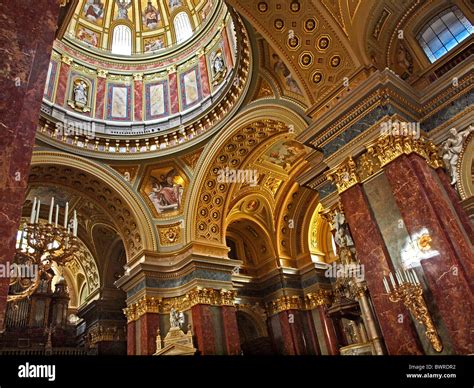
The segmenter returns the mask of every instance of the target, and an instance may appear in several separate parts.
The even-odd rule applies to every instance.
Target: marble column
[[[142,121],[143,119],[143,83],[142,74],[135,74],[134,77],[134,115],[135,121]]]
[[[199,304],[191,307],[193,326],[193,332],[197,341],[197,347],[201,355],[212,355],[216,354],[216,341],[214,328],[210,305]]]
[[[103,119],[104,117],[105,105],[105,98],[107,85],[106,76],[107,73],[103,71],[100,71],[98,76],[97,79],[97,89],[96,100],[95,113],[95,117],[99,119]]]
[[[140,319],[140,355],[153,355],[156,351],[156,342],[157,330],[159,326],[159,313],[154,313],[149,312],[144,314],[138,319]]]
[[[424,354],[421,345],[408,311],[399,303],[391,303],[383,287],[382,278],[393,270],[390,257],[381,234],[371,212],[367,199],[360,185],[355,185],[340,194],[345,216],[353,238],[360,263],[365,266],[365,277],[384,339],[387,350],[390,355]]]
[[[337,335],[333,323],[331,319],[327,317],[324,306],[320,306],[318,309],[324,335],[324,339],[326,343],[326,346],[330,355],[339,355]]]
[[[436,171],[445,191],[448,196],[459,219],[466,233],[469,238],[471,243],[474,244],[474,230],[472,222],[464,209],[461,204],[461,200],[458,194],[450,183],[450,179],[444,170],[439,167]]]
[[[0,46],[3,50],[0,60],[0,81],[2,97],[0,105],[1,128],[0,145],[0,201],[0,263],[4,264],[14,257],[16,237],[22,210],[39,115],[57,23],[59,12],[59,2],[51,0],[21,1],[0,0]],[[3,327],[9,279],[0,278],[0,331]],[[32,22],[38,19],[38,10],[41,10],[41,22]]]
[[[206,56],[202,53],[199,57],[199,66],[201,79],[202,91],[203,98],[204,98],[210,95],[210,85],[209,74],[207,66]]]
[[[382,340],[380,337],[378,329],[373,317],[372,310],[370,306],[369,300],[364,289],[360,289],[358,293],[357,298],[360,306],[362,318],[367,332],[368,338],[372,344],[376,355],[383,355],[384,353],[383,345]]]
[[[412,238],[417,238],[422,233],[428,233],[431,238],[431,245],[428,249],[433,252],[433,256],[420,261],[426,280],[451,339],[453,347],[458,354],[466,354],[474,352],[471,334],[472,306],[472,293],[469,283],[469,278],[472,282],[472,267],[473,263],[472,246],[467,236],[463,230],[448,197],[439,181],[437,173],[418,155],[412,154],[399,157],[385,167],[385,172],[406,227]]]
[[[236,308],[232,306],[221,306],[224,333],[227,355],[240,355],[240,345],[239,332],[237,323]]]
[[[127,355],[135,355],[136,353],[136,346],[135,342],[136,336],[136,325],[135,321],[132,321],[127,323]]]

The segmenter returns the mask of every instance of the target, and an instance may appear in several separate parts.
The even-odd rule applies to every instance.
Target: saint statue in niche
[[[155,29],[161,21],[161,16],[157,8],[152,5],[152,1],[148,1],[147,6],[144,10],[143,13],[142,17],[143,25],[149,29]]]
[[[215,86],[219,84],[224,78],[227,72],[227,71],[223,57],[222,51],[221,50],[217,50],[211,54],[212,73],[213,77],[213,85]]]
[[[474,126],[470,124],[469,128],[468,128],[460,132],[458,132],[456,128],[451,128],[449,131],[449,135],[448,139],[443,142],[441,150],[442,154],[442,157],[448,171],[451,176],[451,185],[455,185],[457,182],[457,167],[460,155],[463,149],[465,141],[474,130]]]
[[[78,78],[74,82],[72,90],[72,99],[68,101],[68,105],[78,111],[82,112],[86,112],[90,111],[88,104],[88,100],[89,88],[88,84],[82,79]]]
[[[178,311],[174,308],[171,308],[170,315],[170,326],[172,329],[181,328],[185,321],[185,317],[183,312]]]
[[[129,20],[128,13],[129,8],[133,5],[132,4],[131,0],[115,0],[118,8],[117,12],[117,16],[116,19],[122,19]]]
[[[150,199],[159,213],[162,213],[167,211],[178,210],[181,204],[184,188],[179,184],[175,182],[175,179],[178,175],[176,169],[172,168],[166,175],[161,175],[159,180],[151,175],[152,185],[152,192],[148,194]]]

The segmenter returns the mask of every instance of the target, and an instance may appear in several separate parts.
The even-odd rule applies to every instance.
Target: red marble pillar
[[[103,119],[104,117],[105,104],[106,86],[106,78],[101,76],[98,76],[97,81],[97,89],[96,100],[95,113],[95,117],[99,119]]]
[[[421,231],[426,230],[432,240],[430,249],[435,252],[434,256],[420,261],[425,279],[429,287],[452,341],[453,347],[457,353],[464,354],[473,352],[473,344],[471,339],[472,295],[468,280],[472,280],[472,248],[465,233],[461,229],[458,218],[440,184],[435,171],[427,165],[426,161],[417,155],[413,154],[406,156],[401,156],[385,167],[385,173],[390,183],[394,197],[397,203],[407,229],[411,236],[417,236]]]
[[[135,321],[134,321],[127,323],[127,355],[135,355],[136,353],[136,346],[135,342],[136,338],[136,325]]]
[[[294,355],[298,354],[297,349],[293,340],[293,334],[291,326],[289,321],[289,317],[290,311],[283,311],[275,315],[277,318],[280,325],[281,332],[281,336],[280,340],[282,344],[282,350],[284,355]]]
[[[327,317],[324,307],[320,306],[318,309],[321,322],[324,334],[324,338],[329,355],[335,355],[339,354],[338,343],[336,332],[333,323],[331,319]]]
[[[315,327],[311,311],[306,311],[302,313],[304,317],[302,318],[306,320],[307,327],[309,328],[309,333],[304,337],[311,343],[307,345],[308,352],[309,354],[320,355],[321,353],[320,345],[319,344]]]
[[[210,86],[209,75],[206,60],[206,56],[202,54],[199,58],[199,67],[201,79],[202,91],[203,98],[204,98],[210,95]]]
[[[70,71],[70,65],[67,58],[63,58],[65,59],[61,61],[60,66],[57,85],[55,100],[56,104],[63,107],[66,99],[66,94],[67,82],[69,77]]]
[[[141,355],[153,355],[156,351],[156,342],[157,330],[159,326],[159,313],[144,313],[140,318],[140,331],[141,329],[140,338],[140,343]]]
[[[222,32],[222,36],[224,48],[224,52],[228,69],[229,69],[233,68],[234,64],[233,57],[230,45],[231,44],[227,33],[227,29],[225,27]]]
[[[474,231],[472,223],[460,202],[460,198],[458,194],[450,183],[450,180],[446,173],[443,169],[439,168],[436,171],[445,191],[448,196],[461,223],[465,231],[471,242],[474,244]]]
[[[20,1],[0,0],[0,46],[3,50],[0,60],[0,81],[2,97],[0,104],[1,130],[0,143],[0,214],[0,263],[4,264],[12,259],[14,255],[17,232],[25,195],[29,170],[41,105],[59,13],[59,2],[52,0]],[[0,277],[0,331],[3,327],[9,279]],[[27,22],[37,20],[39,10],[41,10],[41,22]]]
[[[365,266],[365,277],[383,335],[387,350],[390,355],[414,354],[424,354],[415,329],[408,312],[401,303],[391,303],[382,283],[382,277],[393,270],[388,252],[385,246],[384,241],[373,217],[366,197],[360,185],[356,185],[340,194],[344,211],[355,245],[360,262]]]
[[[178,84],[178,80],[177,73],[173,72],[169,74],[169,85],[170,97],[171,109],[171,113],[174,114],[179,112],[179,103]]]
[[[139,79],[135,79],[134,84],[134,116],[136,121],[142,121],[143,119],[143,82],[141,78]]]
[[[216,352],[216,348],[214,327],[211,312],[211,306],[207,305],[200,304],[193,306],[191,310],[192,314],[193,326],[194,335],[196,336],[198,349],[201,355],[214,355]]]
[[[235,307],[231,306],[222,306],[222,317],[224,333],[227,355],[240,355],[240,343],[238,327],[237,322],[236,311]]]

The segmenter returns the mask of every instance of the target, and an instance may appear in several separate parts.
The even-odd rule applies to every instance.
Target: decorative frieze
[[[172,308],[181,311],[185,311],[198,304],[203,304],[217,306],[234,306],[236,293],[234,290],[203,288],[197,287],[184,295],[173,298],[157,298],[144,296],[137,302],[130,305],[123,310],[127,318],[127,322],[131,322],[137,320],[143,315],[147,313],[158,313],[169,314]]]

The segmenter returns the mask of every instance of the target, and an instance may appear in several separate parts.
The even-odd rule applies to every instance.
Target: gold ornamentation
[[[425,251],[430,250],[431,248],[432,237],[428,234],[424,234],[418,239],[417,243],[420,250]]]
[[[180,311],[184,311],[189,309],[198,304],[203,304],[217,306],[234,306],[235,302],[236,292],[233,290],[206,288],[197,287],[184,295],[172,298],[168,298],[142,297],[138,302],[134,303],[123,309],[123,311],[127,318],[127,322],[131,322],[137,320],[143,315],[147,313],[156,313],[169,314],[172,308]]]
[[[101,78],[107,78],[108,72],[107,70],[101,69],[98,68],[97,71],[97,76]]]
[[[143,79],[144,74],[142,73],[134,73],[133,76],[134,81],[142,81]]]
[[[305,295],[306,308],[310,310],[318,307],[326,305],[330,305],[332,294],[333,293],[329,290],[324,290],[320,289],[316,291],[318,292],[313,293],[309,293]]]
[[[284,296],[275,300],[271,301],[267,303],[267,311],[269,316],[274,315],[283,311],[292,310],[303,310],[305,307],[304,300],[299,296],[293,295],[295,296]]]
[[[174,224],[163,227],[161,226],[158,227],[159,232],[160,242],[163,246],[175,245],[182,242],[182,224],[183,223],[179,222]]]
[[[327,179],[335,183],[339,193],[341,193],[360,182],[360,180],[356,172],[356,164],[350,156],[346,161],[340,164],[336,169],[332,171],[327,174]]]
[[[108,342],[117,341],[126,341],[126,329],[123,327],[119,328],[116,326],[107,326],[100,324],[94,326],[88,331],[87,336],[87,340],[90,345],[94,345],[99,342],[110,341]]]
[[[61,61],[66,64],[69,65],[71,65],[73,63],[73,59],[72,58],[68,56],[63,54],[61,57]]]
[[[383,280],[390,301],[394,303],[402,302],[416,320],[425,327],[425,334],[436,352],[442,352],[443,346],[433,322],[423,296],[423,289],[414,270],[406,271],[401,272],[397,270],[396,275],[396,281],[391,272],[389,275],[390,281],[392,288],[389,287],[389,282],[384,277]]]

